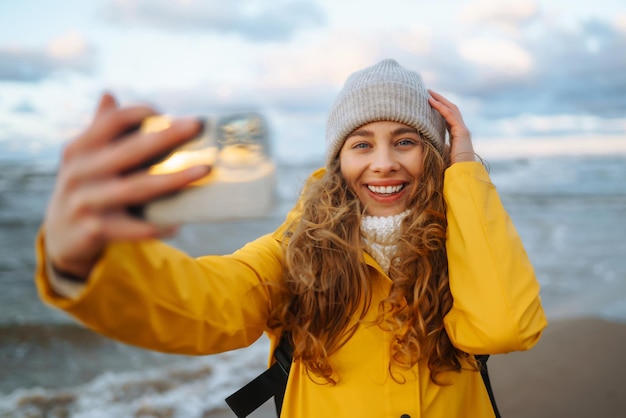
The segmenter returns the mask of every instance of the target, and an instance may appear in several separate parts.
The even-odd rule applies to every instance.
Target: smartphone
[[[209,165],[213,168],[208,175],[175,193],[160,197],[143,205],[130,207],[129,213],[160,225],[203,222],[213,222],[262,217],[268,215],[274,205],[275,191],[275,165],[271,157],[269,134],[267,123],[260,113],[247,112],[200,118],[202,125],[200,133],[180,147],[146,162],[140,167],[155,175],[174,172],[196,165]],[[138,129],[143,133],[157,132],[167,128],[174,119],[167,115],[157,115],[146,118]]]

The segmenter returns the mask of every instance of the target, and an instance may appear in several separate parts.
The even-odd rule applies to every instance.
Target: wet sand
[[[540,342],[529,352],[492,356],[489,361],[490,374],[497,402],[502,416],[506,418],[552,418],[556,417],[583,418],[601,417],[606,418],[622,418],[626,416],[626,324],[593,319],[552,320]],[[275,418],[273,404],[269,403],[250,416],[256,418]],[[231,418],[236,416],[226,409],[206,415],[215,418]]]
[[[606,418],[622,418],[626,416],[626,324],[610,322],[597,319],[578,319],[570,320],[552,321],[538,344],[529,352],[495,356],[490,361],[491,380],[502,417],[511,418],[531,417],[536,418],[558,417],[579,418],[601,417]]]

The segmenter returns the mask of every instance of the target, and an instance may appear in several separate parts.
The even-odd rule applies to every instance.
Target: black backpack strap
[[[494,413],[496,418],[502,418],[497,407],[488,372],[487,361],[490,355],[475,355],[480,371],[482,379],[487,390]]]
[[[290,334],[284,334],[281,339],[279,345],[275,351],[274,356],[276,360],[275,364],[279,364],[285,375],[284,383],[275,391],[274,398],[277,415],[280,418],[283,401],[286,389],[288,376],[289,376],[291,366],[293,358],[293,346],[291,341]]]
[[[287,333],[281,339],[279,344],[274,353],[276,361],[272,366],[252,381],[228,397],[226,401],[238,418],[244,418],[257,409],[273,396],[276,408],[277,416],[280,417],[285,392],[293,356],[293,350],[290,337]],[[502,418],[497,407],[488,372],[487,363],[489,355],[475,355],[483,382],[486,388],[496,418]]]
[[[238,418],[245,418],[262,405],[274,395],[278,417],[281,409],[292,360],[292,355],[293,351],[289,337],[285,335],[281,339],[279,346],[275,350],[274,355],[276,362],[269,368],[256,378],[234,393],[226,398],[226,402]]]

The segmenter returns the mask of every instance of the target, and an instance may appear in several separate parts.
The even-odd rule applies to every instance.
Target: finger
[[[175,234],[177,230],[177,226],[165,227],[155,225],[138,218],[130,217],[124,212],[114,212],[102,219],[101,224],[101,235],[105,242],[118,241],[134,241],[158,238]]]
[[[142,122],[146,117],[157,114],[155,110],[148,106],[142,106],[138,105],[119,109],[113,109],[100,115],[94,119],[93,123],[83,135],[80,142],[87,149],[95,149],[111,142],[112,140],[122,136],[130,130],[137,130]]]
[[[95,113],[95,119],[110,111],[117,108],[117,102],[114,96],[108,92],[104,92],[101,96]]]
[[[441,114],[449,125],[451,119],[454,117],[454,113],[450,107],[441,101],[436,98],[432,96],[428,99],[430,105]]]
[[[78,163],[78,169],[83,177],[96,178],[103,178],[122,174],[134,171],[156,157],[166,155],[184,143],[195,137],[201,126],[197,119],[189,118],[174,121],[170,127],[160,132],[147,134],[135,133],[100,150],[91,156]]]
[[[121,136],[126,132],[138,128],[142,120],[149,116],[156,114],[155,110],[147,106],[134,106],[121,109],[118,108],[113,97],[107,94],[103,96],[100,102],[93,121],[87,129],[79,136],[67,144],[63,157],[64,161],[75,158],[79,155],[102,147],[109,143],[114,139]]]
[[[431,90],[429,90],[430,93],[429,102],[433,107],[441,113],[444,118],[448,119],[448,115],[454,117],[458,119],[462,119],[460,110],[459,110],[458,106],[440,94]]]
[[[100,150],[82,153],[79,158],[75,158],[70,161],[65,161],[60,168],[58,174],[58,180],[55,187],[58,193],[66,194],[89,182],[96,181],[100,182],[111,177],[121,177],[120,174],[130,171],[130,168],[136,167],[154,156],[170,150],[191,137],[196,132],[192,129],[200,125],[194,119],[189,127],[183,120],[174,122],[170,128],[159,133],[140,135],[110,144],[105,148]]]
[[[436,100],[438,102],[440,102],[444,104],[449,107],[453,107],[456,108],[456,105],[439,93],[436,92],[432,90],[428,90],[430,94],[430,96]]]
[[[68,209],[74,213],[100,213],[133,205],[142,204],[158,197],[179,191],[190,183],[207,175],[210,171],[209,166],[196,166],[175,173],[158,175],[151,175],[144,172],[125,177],[116,177],[97,183],[92,183],[75,193]]]
[[[431,95],[428,100],[432,107],[436,109],[444,118],[450,127],[453,128],[464,123],[461,113],[458,107],[453,103],[448,100],[443,96],[431,90],[428,91],[432,94]]]
[[[100,118],[118,108],[117,102],[113,95],[107,92],[106,92],[101,95],[92,121],[88,129],[91,128],[95,120]],[[85,146],[88,141],[86,137],[89,136],[85,133],[71,141],[67,144],[63,151],[62,161],[67,161],[75,157]]]
[[[119,240],[131,240],[162,239],[171,238],[177,234],[180,228],[180,225],[156,225],[137,218],[130,218],[123,215],[115,219],[109,219],[105,222],[106,238],[108,241]]]

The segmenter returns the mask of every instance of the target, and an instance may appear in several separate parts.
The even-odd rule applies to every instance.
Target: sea
[[[249,348],[213,356],[193,357],[156,353],[135,348],[101,337],[82,327],[64,314],[46,306],[39,300],[33,282],[34,260],[33,243],[54,183],[56,165],[48,161],[0,161],[0,418],[102,418],[107,417],[204,418],[225,407],[224,398],[250,380],[266,367],[269,343],[264,336]],[[543,303],[550,320],[591,316],[626,322],[626,153],[606,155],[552,155],[500,156],[487,160],[491,177],[523,240],[540,282]],[[278,226],[295,201],[304,180],[322,161],[280,162],[277,169],[276,203],[271,213],[261,218],[231,222],[186,225],[170,243],[193,255],[228,253]]]

